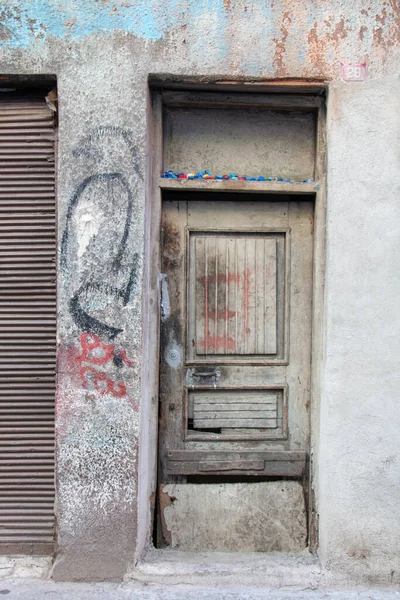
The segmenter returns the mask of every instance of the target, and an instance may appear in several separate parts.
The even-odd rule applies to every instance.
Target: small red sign
[[[340,67],[342,79],[345,81],[364,81],[366,77],[367,73],[367,67],[366,63],[344,63],[340,62]]]

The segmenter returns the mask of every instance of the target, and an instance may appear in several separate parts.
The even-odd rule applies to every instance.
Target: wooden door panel
[[[161,482],[184,481],[186,475],[208,471],[214,473],[252,473],[261,477],[269,473],[296,476],[304,470],[309,436],[308,412],[309,406],[313,206],[311,202],[273,201],[245,202],[241,194],[241,201],[178,200],[163,202],[163,282],[160,378],[160,451]],[[173,453],[201,452],[202,459],[195,463],[190,459],[178,461]],[[281,453],[272,467],[277,451],[285,453],[288,461],[285,467]],[[218,451],[223,452],[219,460],[206,459]],[[240,458],[244,452],[252,452],[251,457]]]
[[[273,388],[247,388],[201,389],[198,386],[197,390],[188,390],[187,402],[188,406],[188,422],[186,436],[188,442],[195,440],[224,440],[285,439],[287,427],[287,395],[285,389]]]
[[[188,300],[189,342],[188,347],[190,360],[206,360],[217,355],[218,362],[223,362],[223,357],[229,355],[229,359],[242,359],[246,356],[277,356],[278,302],[284,302],[283,293],[278,299],[277,280],[277,266],[278,250],[283,253],[284,238],[278,234],[243,232],[244,233],[221,232],[217,235],[205,232],[189,231],[188,258]]]

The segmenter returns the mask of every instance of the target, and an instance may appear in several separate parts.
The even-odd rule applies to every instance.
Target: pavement
[[[0,597],[9,600],[267,600],[400,600],[400,591],[395,589],[372,588],[368,589],[317,589],[305,588],[287,589],[283,588],[273,589],[254,587],[213,587],[195,586],[186,584],[176,585],[165,585],[133,582],[117,583],[57,583],[50,581],[30,579],[17,579],[13,578],[0,581]]]
[[[385,587],[387,583],[376,587],[363,587],[354,583],[350,586],[347,574],[331,576],[321,569],[317,559],[307,552],[293,555],[284,555],[280,553],[259,554],[219,553],[215,552],[189,553],[166,550],[153,550],[146,558],[135,566],[127,573],[124,581],[119,583],[70,583],[56,582],[51,579],[52,557],[22,556],[0,556],[0,599],[15,600],[267,600],[400,600],[400,581],[392,581],[392,587]]]

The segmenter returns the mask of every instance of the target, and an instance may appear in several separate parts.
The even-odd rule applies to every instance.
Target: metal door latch
[[[217,369],[206,371],[199,371],[195,369],[188,369],[186,379],[188,386],[193,386],[197,384],[202,383],[206,384],[210,382],[215,386],[218,382],[221,376],[221,372],[219,368],[215,368]]]

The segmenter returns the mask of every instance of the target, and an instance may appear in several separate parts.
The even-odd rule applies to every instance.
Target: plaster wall
[[[398,368],[400,317],[398,308],[399,204],[399,41],[400,9],[397,2],[379,0],[277,1],[209,0],[195,1],[111,0],[95,1],[22,0],[0,4],[0,69],[3,76],[52,73],[57,76],[59,105],[58,184],[59,236],[59,299],[57,425],[57,556],[52,575],[58,579],[121,579],[149,544],[150,500],[154,491],[155,439],[155,401],[150,388],[152,348],[148,348],[148,304],[144,282],[146,142],[147,88],[149,74],[167,74],[201,81],[312,78],[329,83],[327,121],[328,143],[328,199],[323,352],[318,366],[321,384],[315,404],[313,436],[314,480],[319,522],[319,556],[325,568],[346,573],[350,581],[390,583],[399,579],[400,503],[398,489],[400,462]],[[345,60],[368,63],[368,76],[364,84],[341,81],[339,63]]]

